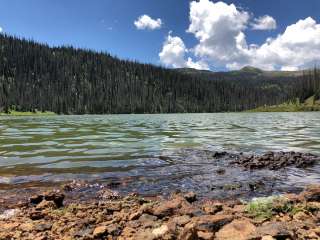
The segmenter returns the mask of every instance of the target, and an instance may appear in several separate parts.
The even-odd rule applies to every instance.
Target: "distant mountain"
[[[48,111],[66,114],[95,114],[118,113],[164,113],[187,112],[217,112],[240,111],[251,109],[267,105],[275,105],[297,99],[303,100],[315,94],[320,88],[319,70],[299,72],[268,72],[250,67],[246,67],[238,71],[220,72],[201,71],[192,69],[167,69],[147,64],[118,59],[106,53],[100,53],[68,47],[57,47],[51,48],[46,45],[5,35],[0,35],[0,112],[21,111],[29,112],[36,111]]]
[[[303,74],[311,70],[297,71],[265,71],[258,68],[253,67],[249,66],[247,66],[243,68],[242,69],[233,71],[225,72],[214,72],[206,70],[199,70],[187,68],[181,68],[177,69],[177,71],[184,74],[197,75],[205,77],[209,79],[211,76],[212,80],[216,80],[217,78],[222,77],[232,80],[236,80],[241,78],[259,79],[263,78],[292,77],[299,77],[303,76]]]

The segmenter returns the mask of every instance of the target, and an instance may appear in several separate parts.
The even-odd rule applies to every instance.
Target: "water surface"
[[[262,153],[268,151],[302,151],[320,155],[320,113],[234,113],[212,114],[173,114],[151,115],[116,115],[25,117],[0,116],[0,187],[16,187],[28,185],[49,184],[76,179],[82,179],[94,182],[112,183],[121,191],[135,191],[147,194],[165,193],[176,189],[197,191],[201,194],[214,196],[234,192],[234,186],[241,185],[240,189],[247,190],[249,183],[263,181],[269,191],[275,192],[298,188],[310,183],[320,183],[320,168],[316,166],[305,170],[291,168],[275,172],[265,170],[261,171],[249,172],[229,167],[227,161],[222,160],[218,161],[212,158],[212,151],[225,151]],[[227,171],[224,175],[217,174],[216,170],[223,168]],[[225,184],[230,186],[226,191]],[[266,193],[263,188],[260,193]],[[235,192],[241,195],[241,190]]]

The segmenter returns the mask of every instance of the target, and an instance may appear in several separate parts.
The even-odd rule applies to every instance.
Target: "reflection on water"
[[[251,173],[225,167],[228,161],[213,161],[206,150],[219,150],[253,152],[259,153],[271,150],[277,151],[288,150],[308,152],[320,155],[320,113],[228,113],[224,114],[190,114],[134,115],[78,116],[22,117],[0,117],[0,184],[20,184],[28,182],[48,182],[63,181],[73,179],[83,179],[95,181],[120,181],[123,188],[142,192],[155,193],[178,189],[190,189],[206,193],[221,190],[219,185],[227,183],[242,183],[248,181],[257,181],[265,178],[271,182],[282,181],[282,187],[290,187],[292,183],[296,183],[300,186],[310,182],[316,182],[320,180],[318,168],[303,170],[288,169],[284,171],[270,173],[266,171]],[[226,174],[221,176],[214,172],[223,166],[227,169]]]

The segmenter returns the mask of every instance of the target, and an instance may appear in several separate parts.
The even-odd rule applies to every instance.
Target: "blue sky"
[[[310,17],[307,29],[299,27],[293,31],[298,35],[308,32],[313,31],[308,39],[303,39],[304,51],[310,51],[311,47],[316,48],[320,51],[320,45],[315,37],[319,36],[320,22],[320,0],[303,1],[299,0],[270,0],[266,1],[248,0],[223,0],[224,5],[217,5],[217,1],[200,0],[193,6],[198,17],[205,11],[212,17],[204,19],[202,24],[194,23],[194,30],[187,32],[191,24],[190,1],[184,0],[66,0],[1,0],[0,25],[4,32],[10,34],[54,45],[69,45],[101,51],[106,51],[123,58],[149,63],[165,65],[169,67],[180,67],[199,66],[213,70],[225,70],[243,67],[245,65],[254,65],[268,69],[293,69],[302,68],[318,62],[317,56],[301,57],[287,63],[292,56],[285,49],[293,44],[283,45],[287,43],[286,36],[265,48],[260,48],[270,36],[275,40],[279,34],[283,36],[287,27]],[[232,24],[232,16],[244,17],[242,25],[227,32],[217,28],[223,20],[223,11],[219,11],[225,7],[230,10],[229,23]],[[137,29],[134,23],[143,14],[150,16],[153,20],[161,19],[161,26],[156,29]],[[248,46],[244,46],[237,50],[231,42],[229,46],[219,42],[215,37],[219,34],[232,38],[241,35],[245,35],[245,42]],[[276,27],[265,30],[254,30],[252,26],[256,19],[266,15],[272,17],[276,22]],[[197,33],[201,32],[206,24],[213,25],[210,29],[208,39],[204,41],[205,35],[196,36]],[[221,51],[224,49],[231,52],[237,51],[236,56],[221,57]],[[276,50],[281,53],[283,49],[283,56],[274,56]],[[255,44],[259,51],[252,48],[249,44]],[[232,12],[231,3],[238,9]],[[200,4],[207,6],[205,10],[201,9]],[[188,57],[194,65],[187,64]],[[211,20],[216,16],[222,16],[217,20]],[[159,57],[159,52],[163,52],[163,59]],[[168,46],[167,51],[163,51],[165,46]],[[293,47],[292,52],[297,50]]]

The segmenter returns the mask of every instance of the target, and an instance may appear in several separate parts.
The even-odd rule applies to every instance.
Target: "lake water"
[[[244,113],[133,115],[54,116],[42,117],[18,117],[4,116],[0,117],[0,188],[20,187],[69,181],[75,179],[106,183],[124,192],[135,191],[146,194],[166,193],[175,190],[192,190],[202,194],[215,196],[228,193],[220,186],[240,184],[243,191],[247,190],[247,183],[251,181],[264,181],[268,186],[267,191],[279,192],[289,189],[296,189],[310,183],[320,183],[320,167],[316,166],[305,170],[289,168],[281,171],[273,172],[267,170],[250,172],[230,167],[222,161],[213,161],[209,152],[218,150],[261,153],[271,150],[276,151],[300,151],[320,155],[320,112],[312,113]],[[218,168],[224,168],[226,172],[223,176],[215,173]],[[266,189],[262,189],[261,194],[266,193]],[[236,194],[243,193],[238,190]]]

